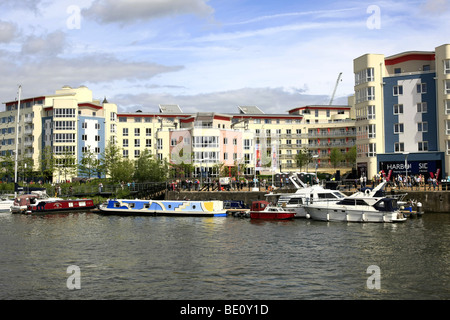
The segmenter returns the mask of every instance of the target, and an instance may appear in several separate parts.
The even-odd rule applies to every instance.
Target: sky
[[[53,94],[67,84],[74,88],[84,85],[91,89],[95,98],[117,104],[120,112],[159,112],[159,104],[177,104],[185,112],[217,112],[238,113],[237,106],[257,106],[267,113],[285,113],[290,109],[313,104],[329,104],[338,76],[342,72],[333,103],[345,105],[354,88],[353,59],[367,53],[376,53],[388,56],[407,51],[434,51],[436,47],[450,42],[450,5],[448,0],[382,1],[218,0],[0,0],[0,102],[12,101],[17,98],[18,85],[22,85],[22,98]]]

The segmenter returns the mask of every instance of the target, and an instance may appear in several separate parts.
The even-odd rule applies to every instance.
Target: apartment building
[[[450,74],[450,45],[442,45],[434,51],[409,51],[386,57],[381,54],[367,54],[354,59],[355,95],[357,162],[358,173],[371,177],[382,171],[387,175],[411,175],[422,174],[426,177],[437,175],[441,178],[446,176],[449,165],[450,129],[447,133],[446,127],[450,128],[449,112],[446,108],[450,97]]]
[[[54,181],[69,179],[80,173],[67,174],[64,170],[67,152],[74,156],[78,164],[87,150],[92,151],[99,158],[109,141],[118,145],[124,158],[138,159],[145,150],[160,160],[166,160],[173,164],[189,163],[194,165],[196,176],[217,176],[220,167],[239,167],[241,174],[254,175],[256,171],[262,173],[315,170],[332,173],[336,170],[351,170],[351,164],[344,161],[336,166],[330,160],[331,150],[338,147],[343,154],[356,144],[355,120],[350,106],[329,106],[319,105],[298,107],[279,114],[267,114],[257,106],[238,106],[235,113],[198,112],[185,114],[178,105],[159,105],[159,109],[154,112],[143,112],[121,113],[115,104],[94,99],[91,90],[83,86],[78,88],[65,86],[53,95],[25,99],[21,101],[21,113],[19,121],[19,158],[31,158],[37,171],[45,150],[51,150],[56,157],[56,169],[53,176]],[[15,147],[15,116],[17,112],[17,101],[5,102],[6,111],[0,113],[0,129],[5,133],[0,150],[2,155],[13,154]],[[295,156],[304,149],[313,155],[314,162],[307,167],[298,168]]]
[[[89,150],[95,154],[98,159],[108,140],[116,141],[117,125],[117,106],[106,101],[101,102],[93,99],[91,90],[84,86],[73,88],[65,86],[61,89],[56,91],[54,95],[50,95],[21,99],[19,116],[18,157],[20,161],[26,160],[35,170],[39,169],[46,150],[50,150],[55,157],[55,169],[53,175],[53,181],[59,181],[70,179],[78,174],[66,171],[68,164],[68,155],[73,156],[76,162],[80,162],[84,152]],[[16,127],[18,101],[4,102],[6,111],[0,113],[1,124],[0,128],[5,134],[2,139],[0,155],[4,157],[15,152]]]

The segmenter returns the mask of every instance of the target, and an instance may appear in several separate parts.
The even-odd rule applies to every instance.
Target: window
[[[86,129],[87,127],[87,122],[83,122],[82,125],[82,129]]]
[[[450,74],[450,60],[444,60],[444,73],[446,74]]]
[[[417,112],[420,113],[427,113],[427,102],[421,102],[417,104]]]
[[[404,152],[404,143],[400,142],[398,142],[394,144],[394,151],[397,152]]]
[[[177,144],[177,139],[176,138],[172,138],[171,141],[171,146],[176,146]]]
[[[73,108],[57,108],[53,110],[55,111],[54,112],[53,116],[56,117],[75,117],[75,109]]]
[[[393,95],[395,96],[402,95],[403,93],[403,86],[399,85],[400,86],[394,86],[393,89]]]
[[[146,136],[151,136],[151,132],[152,134],[151,129],[151,128],[146,128]],[[150,118],[145,118],[148,119]]]
[[[135,150],[134,152],[134,156],[135,158],[139,158],[140,156],[140,150]]]
[[[421,84],[417,84],[416,89],[417,87],[417,93],[422,94],[426,93],[427,91],[427,87],[426,83],[419,83]]]
[[[75,143],[75,134],[72,134],[67,133],[63,134],[55,134],[54,137],[54,142],[57,143]]]
[[[55,121],[54,124],[54,129],[57,130],[75,130],[75,121]],[[85,122],[82,123],[85,124]]]
[[[367,118],[370,119],[375,119],[375,106],[373,105],[369,105],[367,108]]]
[[[128,147],[128,139],[123,139],[123,147]]]
[[[152,147],[152,139],[146,139],[146,147],[149,147],[147,148]]]
[[[127,122],[127,118],[125,117],[119,117],[119,122]]]
[[[128,128],[123,128],[123,136],[128,136]]]
[[[418,125],[418,131],[421,132],[428,132],[428,123],[426,122],[419,122]]]
[[[84,134],[82,136],[82,141],[87,141],[87,136],[88,135]]]
[[[401,70],[401,68],[395,68],[394,71],[395,74],[399,74],[402,73]]]
[[[449,155],[450,155],[450,140],[447,140],[446,145],[446,154]]]
[[[244,142],[244,150],[250,150],[252,144],[250,139],[245,139]]]
[[[163,139],[157,139],[157,148],[158,150],[162,150],[163,148]]]
[[[223,138],[223,144],[226,145],[228,144],[228,138],[224,137],[226,138]]]
[[[233,138],[233,145],[236,146],[237,144],[237,139],[235,138]]]
[[[395,106],[394,104],[393,111],[394,115],[403,114],[403,104],[396,104]]]
[[[445,112],[446,114],[450,114],[450,100],[445,100],[444,105],[445,103]]]
[[[372,81],[374,81],[374,68],[368,68],[366,69],[365,69],[356,73],[355,74],[355,85],[357,85]]]
[[[376,144],[374,143],[370,143],[372,144],[368,144],[368,157],[375,157],[376,155]]]
[[[446,134],[449,135],[450,135],[450,120],[446,120],[445,124],[446,122]]]
[[[228,153],[225,152],[223,155],[224,160],[228,160]]]
[[[445,80],[445,92],[443,93],[447,94],[450,94],[450,80]]]
[[[376,125],[374,124],[370,124],[372,125],[368,125],[366,129],[367,129],[368,134],[368,138],[375,138],[376,136]]]
[[[418,151],[428,151],[428,142],[426,141],[422,141],[424,142],[419,142],[418,145]]]
[[[124,158],[128,158],[128,150],[125,150],[124,148],[123,152],[123,156]]]
[[[355,94],[355,102],[358,103],[362,102],[367,101],[375,100],[375,87],[368,87],[356,91]]]
[[[95,123],[95,128],[96,130],[100,130],[100,124],[99,123]]]
[[[425,71],[430,71],[431,70],[431,66],[429,65],[423,65],[423,66],[422,70]]]
[[[95,141],[97,141],[97,142],[101,140],[100,136],[98,135],[95,136]]]
[[[134,146],[136,147],[140,147],[140,139],[134,139]]]
[[[140,128],[135,128],[134,131],[134,135],[136,136],[140,136]]]
[[[396,134],[405,132],[404,131],[404,127],[403,123],[398,123],[394,124],[394,133]]]

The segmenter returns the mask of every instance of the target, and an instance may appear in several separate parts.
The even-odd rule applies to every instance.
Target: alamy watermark
[[[80,7],[75,5],[72,5],[67,8],[66,13],[70,15],[69,16],[66,21],[66,25],[68,29],[80,29],[81,27],[81,11]]]
[[[366,24],[367,28],[372,30],[375,29],[380,29],[381,27],[381,10],[379,6],[377,5],[371,5],[367,8],[366,13],[371,14],[367,20],[366,19]]]
[[[375,265],[372,265],[368,267],[366,272],[367,274],[371,274],[368,278],[366,282],[367,288],[371,290],[375,289],[380,291],[381,287],[381,268]]]
[[[71,290],[77,289],[81,289],[81,268],[75,265],[72,265],[67,268],[67,274],[71,274],[68,278],[66,284],[68,289]]]

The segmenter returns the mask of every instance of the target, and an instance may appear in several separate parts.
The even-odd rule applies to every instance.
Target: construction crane
[[[329,105],[332,105],[336,91],[340,80],[341,80],[342,72],[340,72],[338,78],[336,82],[335,87],[330,100]]]

